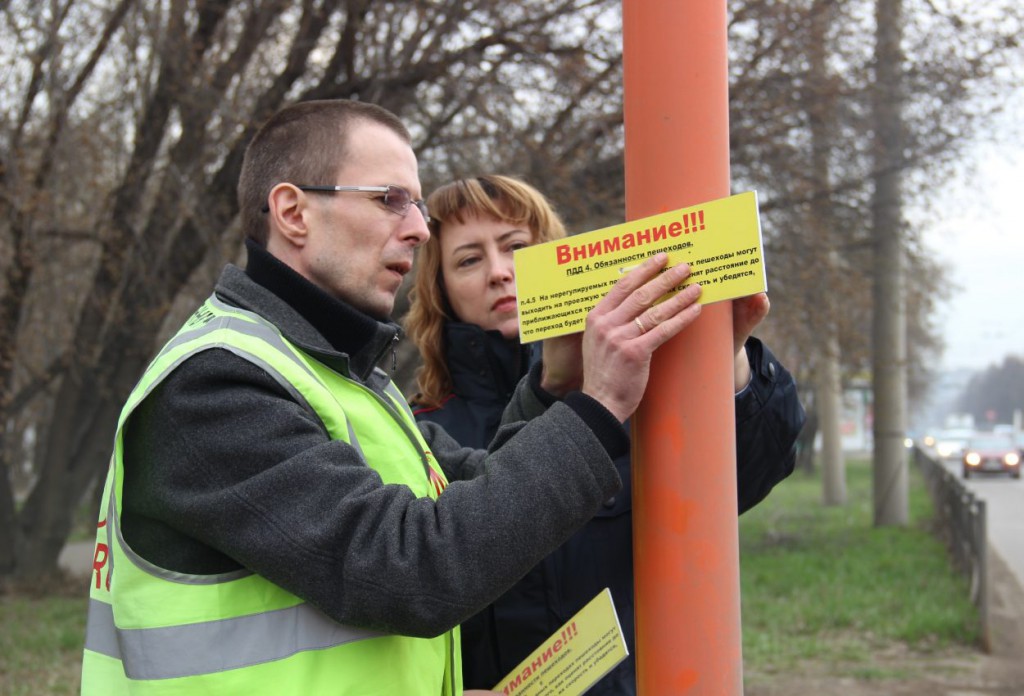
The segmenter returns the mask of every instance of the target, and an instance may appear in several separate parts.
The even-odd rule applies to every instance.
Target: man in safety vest
[[[366,103],[335,100],[300,103],[281,110],[260,129],[248,147],[239,182],[239,202],[249,258],[245,270],[227,265],[213,292],[148,366],[120,416],[97,532],[82,685],[82,694],[264,694],[453,695],[462,693],[458,624],[494,600],[591,517],[622,486],[612,460],[629,449],[623,423],[645,393],[651,353],[699,315],[696,284],[655,306],[653,302],[687,277],[685,264],[666,270],[664,254],[654,257],[623,277],[588,317],[586,334],[545,345],[545,359],[520,384],[490,451],[463,449],[434,424],[417,425],[402,396],[378,363],[393,353],[400,331],[390,318],[396,294],[413,264],[414,251],[430,234],[408,130],[392,113]]]

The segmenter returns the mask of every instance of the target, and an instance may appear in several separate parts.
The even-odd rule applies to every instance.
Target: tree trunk
[[[900,166],[903,144],[901,113],[902,96],[901,79],[903,59],[901,44],[903,22],[901,0],[876,0],[876,82],[874,109],[876,132],[876,165],[875,188],[872,207],[874,268],[872,344],[873,422],[873,497],[875,526],[906,525],[908,521],[908,490],[906,452],[903,442],[906,417],[906,380],[905,319],[903,285],[903,236],[901,174]]]
[[[818,396],[822,442],[823,502],[827,505],[844,505],[847,500],[845,474],[845,463],[842,448],[840,428],[842,395],[841,391],[840,368],[838,355],[839,349],[837,338],[833,335],[829,339],[825,353],[822,357],[816,391]]]
[[[16,346],[15,337],[25,309],[25,300],[33,270],[30,221],[12,206],[0,204],[0,209],[7,215],[7,222],[14,253],[4,276],[3,290],[0,294],[0,335],[13,338],[0,341],[0,478],[0,522],[5,530],[16,530],[16,509],[15,492],[10,478],[14,463],[11,456],[17,447],[11,436],[15,429],[8,427],[14,421]],[[17,533],[5,535],[6,539],[0,543],[0,578],[12,572],[18,563]],[[6,180],[6,168],[0,166],[0,179]]]
[[[831,2],[818,1],[812,9],[809,56],[811,91],[808,109],[811,134],[811,180],[816,189],[810,207],[811,225],[821,257],[821,271],[826,288],[840,288],[839,258],[835,248],[835,217],[832,210],[832,197],[819,192],[831,190],[830,158],[833,152],[836,93],[829,80],[827,41],[833,10]],[[817,375],[816,394],[822,440],[823,501],[825,505],[841,505],[846,503],[845,467],[840,430],[842,393],[841,380],[841,352],[839,338],[839,316],[841,299],[833,292],[823,296],[821,319],[818,328],[821,352]]]
[[[10,470],[5,462],[0,459],[0,487],[0,522],[4,529],[16,530],[16,518],[14,494],[9,475]],[[16,545],[14,541],[15,535],[10,534],[5,542],[0,543],[0,579],[12,573],[16,566]]]

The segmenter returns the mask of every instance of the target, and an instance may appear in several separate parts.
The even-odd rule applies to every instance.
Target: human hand
[[[751,375],[749,361],[745,348],[745,344],[755,328],[768,315],[770,308],[770,302],[767,294],[762,292],[749,296],[736,299],[732,301],[733,319],[734,375],[734,391],[739,392],[749,383]]]
[[[582,344],[583,366],[583,392],[600,402],[621,421],[628,419],[636,409],[645,391],[649,377],[651,356],[656,349],[694,321],[702,308],[697,303],[701,290],[699,284],[692,284],[658,305],[653,304],[669,291],[683,282],[690,273],[689,265],[682,263],[661,272],[668,259],[667,253],[659,253],[625,275],[588,314]]]
[[[766,293],[762,292],[750,296],[738,298],[732,301],[733,315],[733,326],[734,352],[738,352],[742,348],[755,329],[768,314],[770,310],[770,302]]]
[[[542,348],[542,367],[540,387],[560,400],[571,391],[581,387],[583,376],[582,332],[545,339]]]

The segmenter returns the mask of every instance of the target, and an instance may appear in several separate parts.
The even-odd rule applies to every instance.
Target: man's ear
[[[283,241],[295,246],[300,247],[305,246],[308,236],[306,196],[296,187],[289,183],[280,183],[272,188],[268,196],[269,217],[271,230],[281,236]]]

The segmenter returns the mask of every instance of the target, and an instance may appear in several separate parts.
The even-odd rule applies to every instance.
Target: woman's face
[[[465,223],[454,222],[443,226],[440,234],[441,268],[449,302],[460,321],[477,325],[486,330],[499,330],[506,339],[518,335],[518,328],[513,251],[533,244],[533,232],[491,217],[467,217]]]

